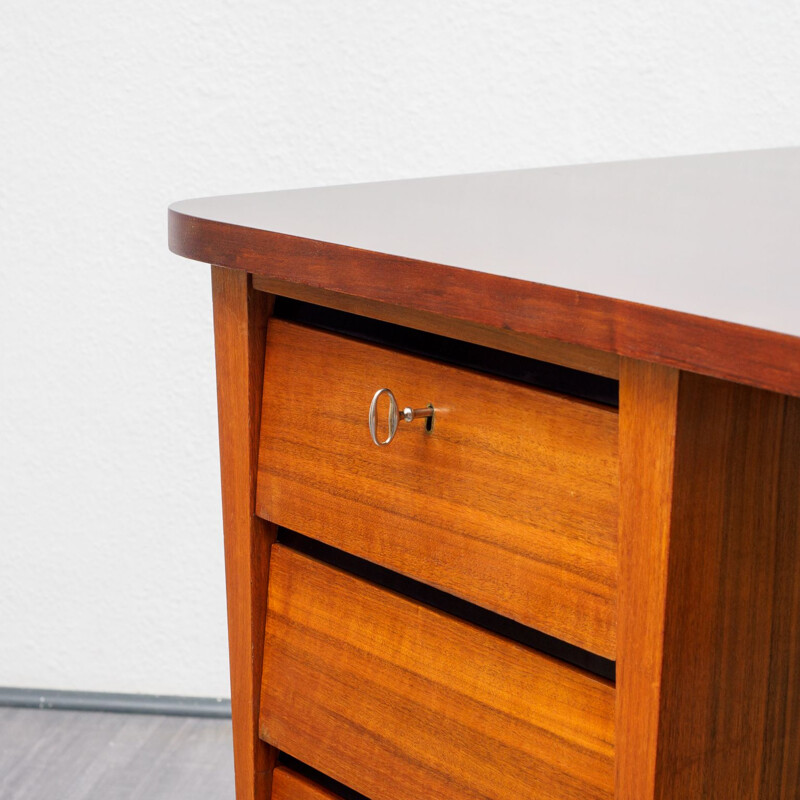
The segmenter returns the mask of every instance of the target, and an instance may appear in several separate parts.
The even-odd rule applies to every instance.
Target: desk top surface
[[[170,206],[171,249],[188,257],[353,294],[630,355],[800,394],[800,148],[780,149],[489,173],[187,200]],[[693,359],[689,350],[714,351],[721,347],[708,339],[726,337],[727,361],[736,360],[736,348],[759,346],[758,364],[716,368],[712,351]],[[659,341],[658,326],[682,329],[682,338],[675,329]],[[684,341],[677,351],[670,343],[676,335]]]

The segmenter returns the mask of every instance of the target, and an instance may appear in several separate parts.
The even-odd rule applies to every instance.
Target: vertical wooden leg
[[[620,377],[620,521],[617,631],[616,736],[616,800],[650,800],[656,797],[655,782],[663,650],[663,626],[666,602],[671,504],[678,392],[680,373],[676,370],[650,364],[622,360]]]
[[[621,510],[617,685],[617,800],[682,800],[689,798],[784,800],[800,798],[800,400],[666,368],[627,360],[620,374],[620,432]]]
[[[265,800],[269,797],[274,751],[258,738],[258,718],[266,608],[269,550],[274,537],[274,527],[255,516],[255,494],[266,328],[271,306],[271,296],[253,291],[250,276],[244,272],[212,266],[212,277],[224,536],[236,789],[236,800]]]

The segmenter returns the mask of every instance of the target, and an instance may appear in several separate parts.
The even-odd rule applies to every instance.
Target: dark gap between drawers
[[[619,382],[613,379],[455,339],[277,295],[273,315],[277,318],[345,335],[364,341],[456,366],[462,367],[616,408],[619,404]]]
[[[365,796],[338,782],[312,767],[284,752],[279,750],[277,758],[277,765],[285,767],[306,778],[321,787],[339,796],[344,800],[370,800]]]
[[[616,666],[614,661],[590,652],[450,594],[371,562],[280,526],[277,535],[278,542],[304,554],[416,601],[427,605],[525,646],[611,681],[615,681]]]

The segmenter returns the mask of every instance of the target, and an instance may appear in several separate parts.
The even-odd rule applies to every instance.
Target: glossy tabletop
[[[715,357],[692,359],[688,353],[668,352],[658,357],[658,322],[645,341],[626,345],[630,331],[620,324],[641,311],[630,304],[777,334],[783,371],[800,376],[800,179],[800,148],[781,149],[453,176],[187,200],[171,206],[172,248],[181,254],[266,274],[294,248],[307,266],[274,274],[345,292],[357,291],[332,279],[330,257],[337,247],[366,252],[372,258],[369,283],[408,285],[409,295],[375,291],[374,299],[411,305],[425,273],[438,280],[447,273],[424,272],[424,264],[452,267],[516,283],[485,283],[487,296],[508,306],[518,281],[543,287],[538,297],[558,297],[558,303],[575,306],[574,327],[603,324],[592,336],[569,331],[569,325],[547,324],[541,302],[516,315],[532,318],[521,323],[512,315],[475,320],[639,357],[648,357],[714,374]],[[459,284],[473,304],[482,297],[472,276],[450,271],[442,311],[453,315]],[[227,227],[265,233],[271,237],[215,248],[209,240]],[[683,347],[705,348],[698,337],[736,329],[702,326],[688,326]],[[766,387],[800,391],[799,380],[753,380]],[[586,308],[594,297],[618,301],[618,305],[598,306],[588,318]],[[316,257],[329,261],[324,275],[311,263]],[[720,369],[718,375],[745,379],[734,370]],[[198,234],[203,221],[217,225],[212,231]],[[347,260],[337,254],[336,269],[347,270]],[[277,246],[275,236],[303,240],[291,245],[288,238]],[[436,297],[420,301],[430,311]],[[747,336],[727,346],[745,347]],[[566,291],[546,296],[546,287]]]

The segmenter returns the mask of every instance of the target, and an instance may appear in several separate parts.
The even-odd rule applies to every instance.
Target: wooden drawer
[[[284,767],[277,767],[273,773],[271,800],[342,800],[338,796],[318,786],[306,778]]]
[[[257,492],[257,514],[267,519],[434,586],[605,657],[615,658],[616,560],[618,501],[617,415],[616,410],[275,319],[268,327]],[[427,434],[424,422],[402,423],[391,446],[378,449],[370,439],[366,419],[373,392],[384,386],[391,388],[401,403],[420,407],[432,402],[437,410],[433,431]]]
[[[613,797],[613,686],[605,681],[279,545],[272,547],[259,735],[266,741],[373,800],[404,800],[434,796],[441,800],[534,798],[588,800]]]

